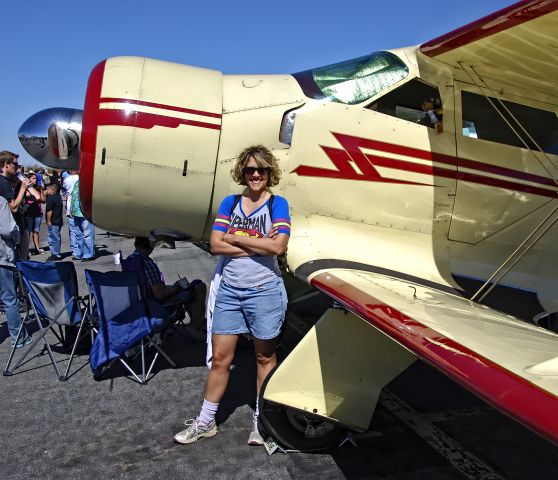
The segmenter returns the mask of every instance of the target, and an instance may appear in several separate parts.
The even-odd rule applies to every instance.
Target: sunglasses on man
[[[271,169],[267,167],[244,167],[242,172],[246,175],[252,175],[256,172],[260,175],[269,174],[269,173]]]

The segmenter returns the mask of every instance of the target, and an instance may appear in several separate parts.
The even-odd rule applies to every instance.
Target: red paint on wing
[[[420,358],[444,373],[494,406],[553,442],[558,443],[558,418],[555,414],[558,408],[558,398],[510,371],[455,341],[426,326],[374,297],[329,273],[322,273],[312,279],[311,284],[324,292],[413,352]]]
[[[484,38],[496,33],[503,31],[531,20],[555,11],[558,9],[558,0],[532,0],[530,1],[521,1],[507,7],[425,43],[420,46],[420,51],[430,57],[434,57]]]
[[[89,78],[86,94],[83,117],[80,153],[80,199],[82,210],[87,219],[93,222],[93,208],[92,204],[93,194],[93,184],[96,146],[97,140],[97,128],[99,124],[99,103],[105,66],[106,61],[103,61],[94,67]]]

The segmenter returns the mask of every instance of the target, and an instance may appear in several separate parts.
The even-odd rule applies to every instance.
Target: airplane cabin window
[[[384,114],[392,116],[414,123],[418,123],[433,128],[437,122],[441,122],[443,115],[439,92],[436,88],[420,80],[415,78],[396,89],[388,93],[366,108],[377,111]]]
[[[493,106],[485,96],[465,91],[462,91],[462,119],[463,135],[518,147],[525,148],[525,144],[518,137],[502,117],[502,114],[524,140],[530,149],[538,150],[534,142],[530,140],[517,123],[496,98],[489,97]],[[504,104],[521,125],[544,151],[549,153],[558,154],[558,118],[557,113],[503,100]]]
[[[387,52],[377,52],[372,54],[343,62],[292,74],[299,83],[305,95],[315,99],[325,99],[329,101],[353,105],[363,102],[408,76],[408,67],[394,54]]]

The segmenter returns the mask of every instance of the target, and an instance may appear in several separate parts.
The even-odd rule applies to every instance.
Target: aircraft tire
[[[266,400],[263,397],[267,383],[277,367],[269,374],[261,389],[259,400],[260,421],[265,429],[277,443],[286,449],[306,452],[323,450],[338,447],[347,433],[346,429],[332,422],[327,422],[321,417]]]

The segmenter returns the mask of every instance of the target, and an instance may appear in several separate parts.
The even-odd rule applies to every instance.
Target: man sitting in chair
[[[145,275],[148,299],[167,307],[183,306],[190,318],[187,330],[191,338],[197,342],[206,341],[205,301],[206,297],[206,285],[197,279],[190,283],[185,277],[171,285],[165,285],[161,271],[155,262],[150,256],[155,246],[147,237],[136,237],[134,241],[135,250],[131,256],[138,255],[142,257]]]

